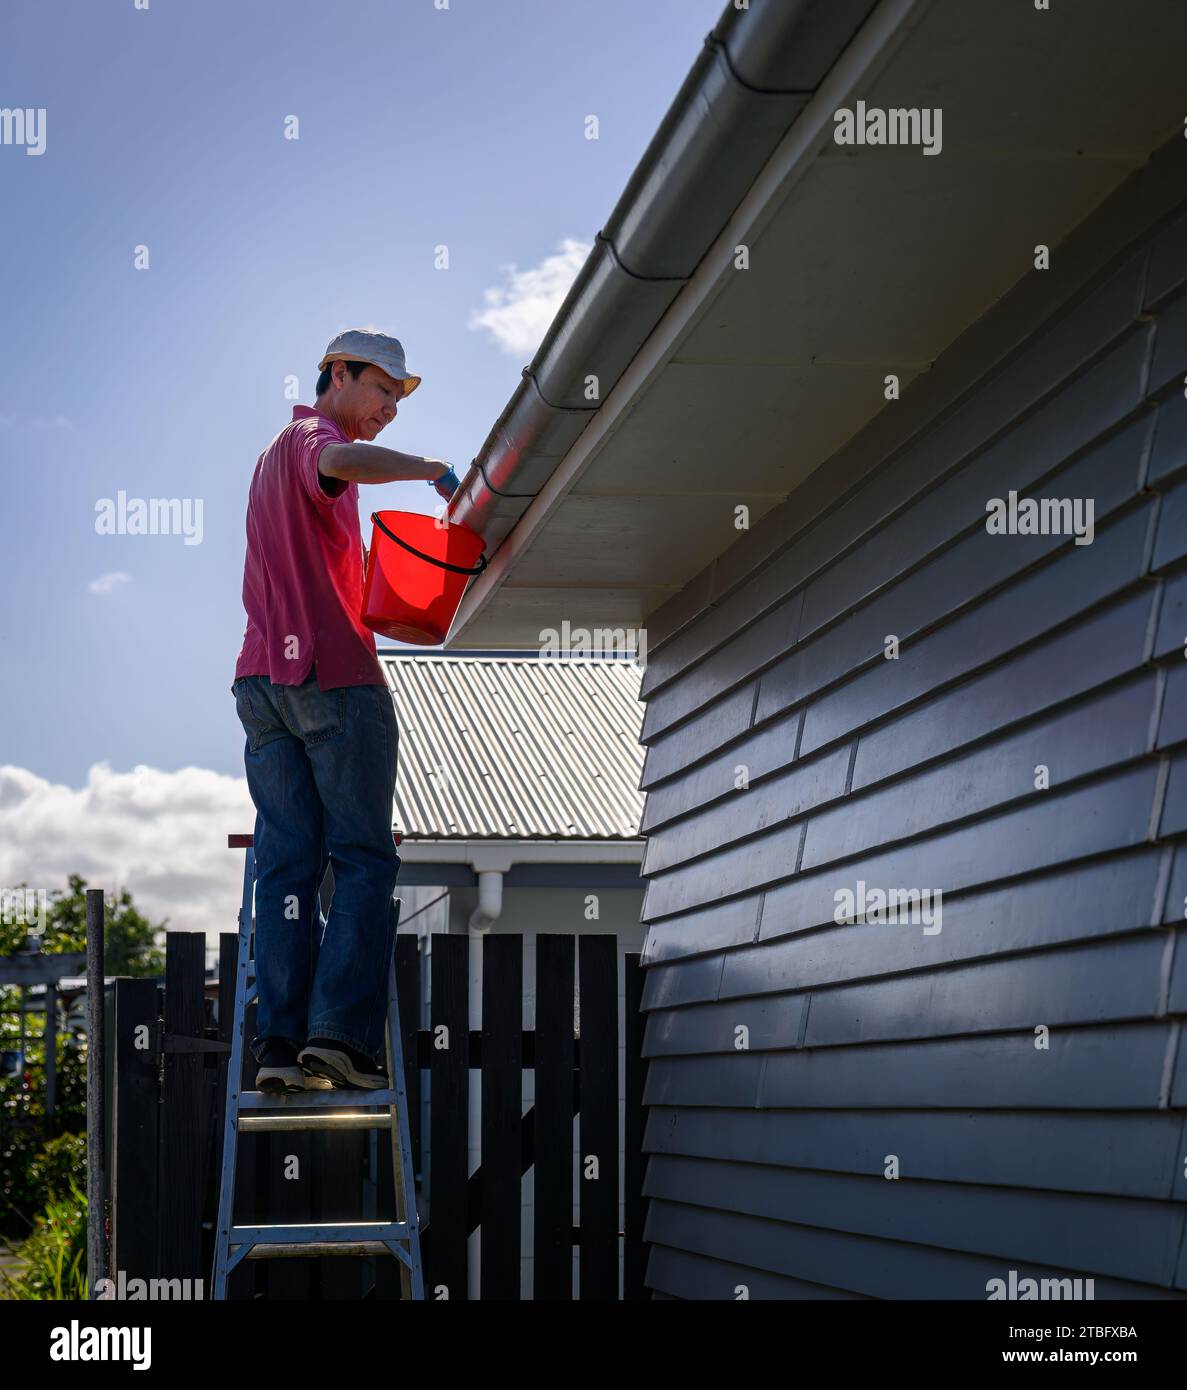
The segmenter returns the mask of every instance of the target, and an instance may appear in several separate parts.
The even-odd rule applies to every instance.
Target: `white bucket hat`
[[[329,344],[318,367],[319,372],[334,360],[362,361],[375,365],[392,377],[404,382],[403,400],[421,383],[421,377],[408,373],[402,344],[396,338],[364,330],[348,330],[335,337]]]

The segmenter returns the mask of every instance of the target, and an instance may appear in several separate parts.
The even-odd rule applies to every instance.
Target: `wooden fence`
[[[396,937],[396,969],[427,1299],[467,1298],[469,1236],[480,1231],[479,1296],[484,1299],[642,1299],[644,1272],[642,978],[637,952],[625,954],[625,1018],[619,1019],[618,941],[614,935],[536,935],[536,1028],[522,1029],[524,937],[493,933],[482,941],[482,1029],[468,1029],[469,937],[437,933],[429,957],[429,1029],[422,1029],[420,941],[410,933]],[[115,980],[110,1275],[199,1280],[209,1295],[238,936],[229,932],[221,940],[217,1000],[205,997],[203,933],[169,932],[165,980]],[[389,1144],[374,1130],[335,1134],[291,1131],[240,1134],[235,1223],[396,1219]],[[395,1258],[325,1257],[243,1262],[230,1277],[229,1298],[400,1298],[400,1279]],[[472,1073],[481,1076],[481,1166],[468,1175],[469,1091]],[[522,1175],[532,1170],[532,1249],[521,1249]],[[619,1044],[625,1044],[624,1170],[620,1175]],[[578,1218],[574,1221],[574,1116],[579,1117]],[[523,1069],[534,1071],[534,1102],[521,1114]],[[245,1047],[244,1087],[253,1088],[256,1062]],[[530,1291],[521,1293],[523,1255],[532,1255]],[[449,1037],[468,1037],[468,1049],[434,1045]],[[575,988],[580,985],[579,1037],[574,1024]],[[427,1081],[427,1134],[420,1100]],[[252,1037],[254,1005],[249,1006],[246,1039]],[[621,1176],[624,1220],[619,1228]]]

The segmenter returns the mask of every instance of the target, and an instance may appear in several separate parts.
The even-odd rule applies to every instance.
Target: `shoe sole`
[[[295,1065],[283,1067],[260,1067],[256,1075],[256,1089],[263,1092],[274,1093],[287,1093],[305,1090],[305,1078],[301,1067]]]
[[[358,1072],[348,1054],[341,1051],[321,1048],[305,1048],[299,1055],[299,1063],[315,1077],[327,1079],[335,1086],[348,1089],[385,1089],[388,1085],[388,1077]]]
[[[268,1067],[259,1069],[256,1078],[256,1089],[271,1094],[290,1094],[310,1090],[322,1090],[331,1088],[331,1082],[321,1077],[308,1075],[299,1065],[290,1067]]]

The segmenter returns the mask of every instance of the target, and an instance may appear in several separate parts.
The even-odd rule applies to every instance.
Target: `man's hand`
[[[445,472],[432,481],[432,485],[441,497],[449,501],[460,485],[460,481],[451,466],[447,467]]]

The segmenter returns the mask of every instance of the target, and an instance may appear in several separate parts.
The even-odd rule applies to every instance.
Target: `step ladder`
[[[286,1093],[241,1090],[246,1007],[256,996],[253,915],[255,863],[251,836],[229,836],[229,846],[246,848],[242,905],[240,911],[235,1000],[227,1078],[218,1218],[215,1240],[213,1300],[225,1300],[229,1275],[243,1259],[347,1255],[394,1255],[401,1263],[401,1298],[423,1300],[424,1293],[413,1166],[411,1160],[406,1092],[393,955],[388,967],[387,1072],[394,1089],[358,1090],[339,1088]],[[390,1131],[397,1221],[235,1226],[233,1219],[238,1137],[241,1132],[382,1129]],[[396,899],[398,921],[401,899]]]

